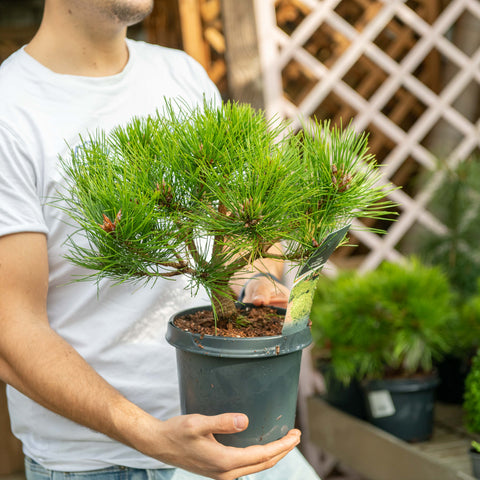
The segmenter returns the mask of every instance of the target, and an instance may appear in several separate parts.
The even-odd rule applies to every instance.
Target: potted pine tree
[[[385,263],[375,270],[364,274],[356,272],[344,272],[334,279],[322,278],[318,285],[311,316],[313,334],[317,348],[329,354],[331,371],[335,379],[345,382],[357,381],[363,386],[367,418],[371,423],[407,441],[419,441],[428,439],[432,432],[434,394],[438,381],[432,362],[448,353],[452,346],[449,341],[450,330],[449,325],[454,314],[452,295],[448,281],[439,268],[426,266],[414,259],[403,264]]]
[[[70,261],[92,270],[92,279],[108,277],[121,282],[153,282],[157,279],[187,275],[192,289],[204,286],[212,303],[202,309],[178,313],[169,323],[167,338],[177,349],[183,412],[209,414],[231,411],[245,412],[251,419],[247,431],[220,440],[233,445],[270,442],[293,426],[301,351],[311,341],[310,330],[307,324],[315,280],[323,263],[344,236],[353,217],[381,217],[388,207],[378,168],[368,150],[366,136],[316,123],[309,134],[292,132],[282,121],[268,121],[263,113],[245,105],[227,103],[219,107],[207,104],[198,109],[171,102],[158,116],[136,119],[107,133],[91,134],[63,163],[67,188],[59,196],[60,202],[79,227],[79,233],[70,239]],[[255,309],[236,304],[231,285],[242,280],[242,273],[263,258],[293,261],[301,267],[302,279],[292,290],[293,300],[287,314],[289,321],[282,325],[285,312],[280,313],[280,326],[274,329],[276,311],[267,311],[268,333],[244,339],[255,321],[246,314]],[[271,251],[282,242],[284,248]],[[206,311],[212,320],[205,320]]]

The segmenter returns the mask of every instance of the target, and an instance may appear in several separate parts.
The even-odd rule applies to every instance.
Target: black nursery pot
[[[368,420],[374,425],[408,442],[418,442],[427,440],[432,436],[435,390],[439,382],[437,375],[423,377],[375,380],[364,383]]]
[[[325,382],[326,390],[324,397],[327,403],[346,413],[361,419],[365,419],[367,417],[363,391],[360,382],[353,378],[348,384],[345,384],[334,376],[332,366],[327,362],[317,362],[317,368],[322,373]]]
[[[472,472],[474,476],[476,479],[480,479],[480,452],[477,451],[472,448],[469,451],[472,467]]]
[[[471,363],[471,358],[473,352],[471,356],[467,355],[463,356],[448,355],[441,361],[437,363],[435,367],[438,372],[440,383],[437,389],[437,399],[442,402],[461,405],[463,403],[463,399],[465,387],[465,381],[469,371]]]
[[[211,306],[186,310],[178,313],[169,320],[166,340],[176,348],[178,373],[180,389],[181,408],[182,414],[192,414],[215,415],[228,412],[243,413],[249,417],[249,426],[245,431],[228,435],[216,435],[217,440],[225,445],[241,447],[257,444],[264,444],[281,438],[294,426],[300,366],[302,350],[311,343],[311,335],[309,326],[290,335],[250,338],[238,338],[193,334],[178,328],[173,323],[176,317],[202,310],[211,310]]]

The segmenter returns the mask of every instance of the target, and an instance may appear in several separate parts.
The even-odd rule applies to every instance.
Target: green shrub
[[[318,348],[329,353],[334,375],[345,382],[353,378],[361,379],[413,374],[432,371],[433,359],[439,359],[451,349],[449,326],[454,314],[452,294],[446,277],[439,268],[423,266],[416,258],[405,264],[384,263],[376,270],[362,275],[356,272],[344,272],[334,279],[321,278],[318,283],[311,316],[314,340]]]
[[[464,303],[459,306],[459,312],[457,317],[457,321],[453,323],[454,331],[451,332],[455,339],[455,351],[459,351],[460,355],[473,352],[480,346],[480,279],[477,283],[477,289],[476,293],[469,297]]]
[[[471,368],[465,383],[465,390],[463,407],[465,414],[465,423],[468,429],[473,432],[480,433],[480,348],[473,359]]]
[[[434,175],[443,174],[441,183],[429,203],[429,209],[448,229],[447,233],[437,234],[431,232],[425,233],[415,240],[416,250],[421,257],[428,264],[442,266],[454,290],[458,293],[460,302],[462,302],[475,292],[476,280],[480,275],[480,247],[478,240],[480,233],[480,209],[478,205],[480,186],[480,158],[473,156],[466,159],[453,168],[445,162],[438,160],[436,168],[430,173]]]

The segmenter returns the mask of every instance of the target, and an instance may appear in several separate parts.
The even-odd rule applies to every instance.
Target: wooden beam
[[[226,58],[229,89],[232,99],[242,102],[249,103],[255,108],[264,108],[264,101],[262,89],[262,80],[260,59],[253,0],[222,0],[222,6],[223,24],[226,43]]]

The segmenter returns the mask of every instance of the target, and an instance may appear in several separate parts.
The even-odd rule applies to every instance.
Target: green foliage
[[[354,217],[380,217],[386,215],[390,203],[384,200],[385,192],[379,185],[380,175],[373,159],[368,153],[366,137],[347,130],[330,129],[328,124],[316,124],[311,135],[292,133],[283,122],[268,122],[263,113],[246,106],[228,102],[220,108],[206,104],[201,108],[191,108],[181,104],[169,105],[164,115],[148,118],[138,118],[108,133],[98,133],[82,140],[81,148],[62,161],[66,174],[67,188],[60,197],[65,209],[78,224],[87,241],[74,235],[70,240],[70,261],[94,271],[93,278],[111,277],[117,281],[146,281],[183,274],[189,276],[192,289],[202,284],[210,294],[214,304],[220,300],[232,302],[229,282],[233,274],[260,257],[276,242],[285,241],[287,246],[283,258],[303,264],[330,231],[346,224]]]
[[[353,378],[372,378],[390,375],[407,375],[432,371],[432,361],[451,350],[448,325],[453,315],[452,296],[447,279],[440,269],[422,265],[418,260],[413,259],[405,264],[384,263],[376,270],[363,274],[356,272],[343,272],[333,279],[323,278],[319,280],[311,316],[314,341],[319,348],[329,352],[334,375],[345,382]]]
[[[441,180],[429,204],[429,209],[448,229],[445,234],[425,233],[416,239],[417,252],[425,263],[441,267],[447,276],[455,294],[456,314],[450,325],[450,337],[454,346],[452,352],[455,357],[468,358],[480,344],[480,287],[477,282],[480,277],[480,250],[478,240],[480,233],[480,158],[471,156],[453,168],[440,160],[431,174]]]
[[[472,355],[480,345],[480,278],[477,282],[477,289],[475,293],[462,301],[457,302],[457,312],[451,324],[451,335],[454,345],[454,353],[460,357]]]
[[[476,441],[472,441],[471,444],[472,447],[476,452],[480,453],[480,443]]]
[[[476,433],[480,433],[480,349],[479,349],[473,359],[471,368],[467,376],[465,383],[465,388],[463,408],[465,415],[465,424],[469,430]]]
[[[443,174],[443,179],[430,202],[429,209],[449,229],[446,234],[435,234],[431,232],[420,237],[418,252],[427,263],[441,266],[445,271],[452,286],[459,295],[460,303],[475,293],[477,279],[480,275],[480,246],[478,240],[480,233],[480,158],[470,157],[453,169],[444,163],[439,161],[437,167],[434,171],[434,175]]]

